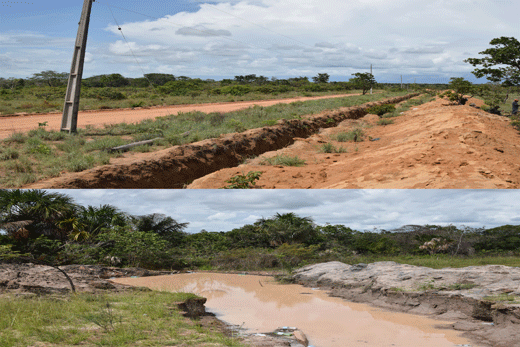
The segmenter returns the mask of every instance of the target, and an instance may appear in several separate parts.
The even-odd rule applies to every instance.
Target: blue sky
[[[520,190],[326,190],[123,190],[112,189],[100,190],[80,189],[82,190],[49,190],[71,196],[78,204],[97,206],[104,204],[113,205],[130,214],[139,215],[158,213],[170,216],[178,222],[190,222],[187,232],[212,231],[228,231],[254,222],[262,217],[269,218],[278,213],[292,212],[303,217],[311,217],[318,225],[333,224],[343,224],[356,230],[391,229],[411,224],[422,225],[449,225],[490,228],[507,224],[520,225]]]
[[[444,83],[451,77],[465,77],[472,80],[471,66],[461,61],[489,47],[489,41],[496,37],[517,35],[520,2],[503,0],[212,0],[179,0],[175,1],[153,0],[100,0],[93,3],[84,77],[113,72],[129,77],[138,77],[145,73],[158,72],[195,77],[220,79],[242,74],[254,74],[272,77],[314,76],[318,73],[329,73],[333,80],[346,80],[352,73],[369,71],[370,64],[374,64],[374,75],[379,82],[398,82],[402,74],[405,82]],[[69,71],[73,48],[83,1],[79,0],[31,0],[27,2],[0,1],[0,77],[28,77],[43,70]],[[124,41],[116,25],[117,20],[129,44]],[[138,64],[131,51],[137,56]]]

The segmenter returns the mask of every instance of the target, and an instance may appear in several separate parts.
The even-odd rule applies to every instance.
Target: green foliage
[[[312,78],[314,83],[328,83],[329,81],[330,75],[326,73],[318,73],[318,75]]]
[[[230,184],[224,187],[226,189],[248,189],[252,188],[256,185],[256,181],[260,179],[262,172],[258,171],[251,171],[246,174],[238,175],[232,177],[225,182]]]
[[[455,102],[460,105],[464,105],[468,100],[465,95],[473,93],[474,87],[472,83],[468,81],[464,80],[464,78],[458,78],[452,77],[448,86],[452,90],[445,92],[443,96],[446,96],[451,101]]]
[[[361,89],[363,94],[364,96],[367,92],[369,90],[377,83],[374,77],[371,73],[354,73],[353,76],[355,76],[356,77],[350,79],[349,81],[352,86],[356,89]]]
[[[362,129],[360,128],[356,128],[352,130],[351,131],[338,133],[336,136],[336,140],[340,142],[346,142],[351,141],[356,142],[360,142],[364,141],[365,135]]]
[[[379,125],[383,125],[383,126],[391,124],[392,124],[395,122],[391,119],[387,118],[383,118],[379,120],[378,120],[377,124]]]
[[[0,147],[0,161],[5,161],[19,158],[19,151],[18,151],[15,149],[7,147],[8,148],[3,147]]]
[[[116,227],[111,230],[98,236],[96,240],[114,245],[108,249],[102,249],[100,254],[103,259],[113,257],[121,259],[122,264],[126,266],[150,268],[152,269],[164,267],[173,262],[171,252],[167,241],[156,233],[152,231],[145,231],[133,230],[127,227]]]
[[[395,105],[391,104],[386,104],[382,105],[379,105],[371,107],[367,109],[367,112],[371,114],[377,114],[378,116],[382,116],[387,113],[390,113],[395,111]]]
[[[234,85],[230,86],[227,86],[220,88],[214,90],[214,93],[218,94],[229,95],[238,96],[242,96],[250,92],[251,90],[252,89],[248,86],[242,85]]]
[[[110,88],[103,88],[98,90],[97,90],[92,93],[91,96],[96,98],[99,100],[122,100],[127,98],[125,94],[114,89]]]
[[[333,145],[333,144],[329,142],[329,143],[322,144],[321,149],[320,147],[320,152],[327,153],[346,153],[347,151],[347,149],[343,147],[337,147]]]
[[[463,61],[475,66],[482,66],[473,70],[473,74],[478,78],[486,77],[490,82],[503,83],[506,85],[516,85],[520,84],[520,67],[519,63],[520,57],[520,42],[514,37],[502,37],[491,39],[490,45],[495,46],[478,53],[485,56],[482,58],[469,58]]]
[[[292,157],[287,155],[280,154],[273,157],[268,158],[264,159],[261,163],[263,165],[271,165],[292,166],[297,166],[297,167],[306,165],[305,164],[305,160],[301,159],[296,156]]]
[[[500,227],[489,229],[482,231],[482,239],[475,243],[474,247],[477,251],[492,252],[497,252],[518,251],[520,248],[520,226],[509,225],[505,225]]]

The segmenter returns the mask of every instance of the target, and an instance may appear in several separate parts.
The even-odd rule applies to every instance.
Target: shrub
[[[387,113],[391,113],[391,112],[395,111],[395,105],[391,104],[386,104],[384,105],[380,105],[371,107],[367,109],[367,112],[371,114],[376,114],[379,116],[381,116]]]
[[[230,184],[224,188],[226,189],[248,189],[254,187],[256,184],[256,180],[259,180],[262,173],[258,171],[251,171],[244,175],[236,175],[225,182]]]
[[[357,128],[347,132],[343,132],[336,135],[336,140],[340,142],[345,142],[349,141],[358,142],[362,142],[364,139],[365,135],[362,129],[358,128]]]
[[[320,149],[320,152],[327,153],[345,153],[348,151],[343,147],[336,147],[332,144],[330,143],[326,143],[322,145]]]
[[[291,157],[286,155],[276,155],[276,156],[264,159],[261,163],[263,165],[267,165],[267,164],[271,165],[292,166],[301,166],[305,165],[305,160],[301,159],[296,156],[295,157]]]
[[[386,125],[393,124],[393,120],[388,118],[384,118],[380,119],[377,123],[378,125],[382,125],[384,126]]]

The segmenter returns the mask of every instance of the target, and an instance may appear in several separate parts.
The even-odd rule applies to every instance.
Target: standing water
[[[385,347],[389,346],[408,347],[451,347],[459,345],[469,345],[468,341],[460,337],[456,331],[435,328],[438,325],[451,323],[416,315],[384,311],[367,305],[347,302],[339,298],[330,297],[323,291],[292,284],[288,285],[277,283],[272,277],[247,275],[204,273],[193,273],[139,278],[116,278],[115,282],[136,286],[145,286],[156,290],[190,292],[207,298],[206,309],[228,324],[237,325],[249,332],[258,333],[271,332],[282,326],[296,327],[306,334],[311,344],[318,347]]]

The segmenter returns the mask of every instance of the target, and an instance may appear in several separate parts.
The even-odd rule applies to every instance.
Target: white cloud
[[[520,3],[488,0],[327,0],[319,1],[283,0],[251,0],[219,1],[200,1],[200,8],[192,12],[162,13],[149,9],[159,18],[123,23],[121,28],[132,49],[150,69],[145,72],[169,71],[177,75],[214,74],[220,76],[254,73],[287,76],[313,75],[319,72],[345,76],[374,64],[374,73],[378,81],[405,73],[425,74],[434,73],[443,78],[471,71],[472,67],[461,61],[487,48],[490,40],[495,37],[517,35],[517,19],[514,14],[520,11]],[[117,66],[118,72],[128,76],[135,70],[135,77],[141,74],[134,61],[120,58],[130,54],[128,46],[121,39],[119,28],[115,25],[106,25],[105,30],[113,35],[113,41],[107,44],[92,42],[88,51],[93,54],[89,61],[96,60],[95,68],[109,70]],[[8,47],[15,56],[9,63],[17,71],[26,71],[30,68],[21,60],[22,50],[31,47],[46,47],[51,50],[72,45],[73,38],[58,38],[42,33],[0,33],[0,55],[3,47]],[[46,54],[38,71],[46,69],[45,63],[52,64],[53,60]],[[56,70],[67,70],[70,65],[68,52],[65,66]]]

